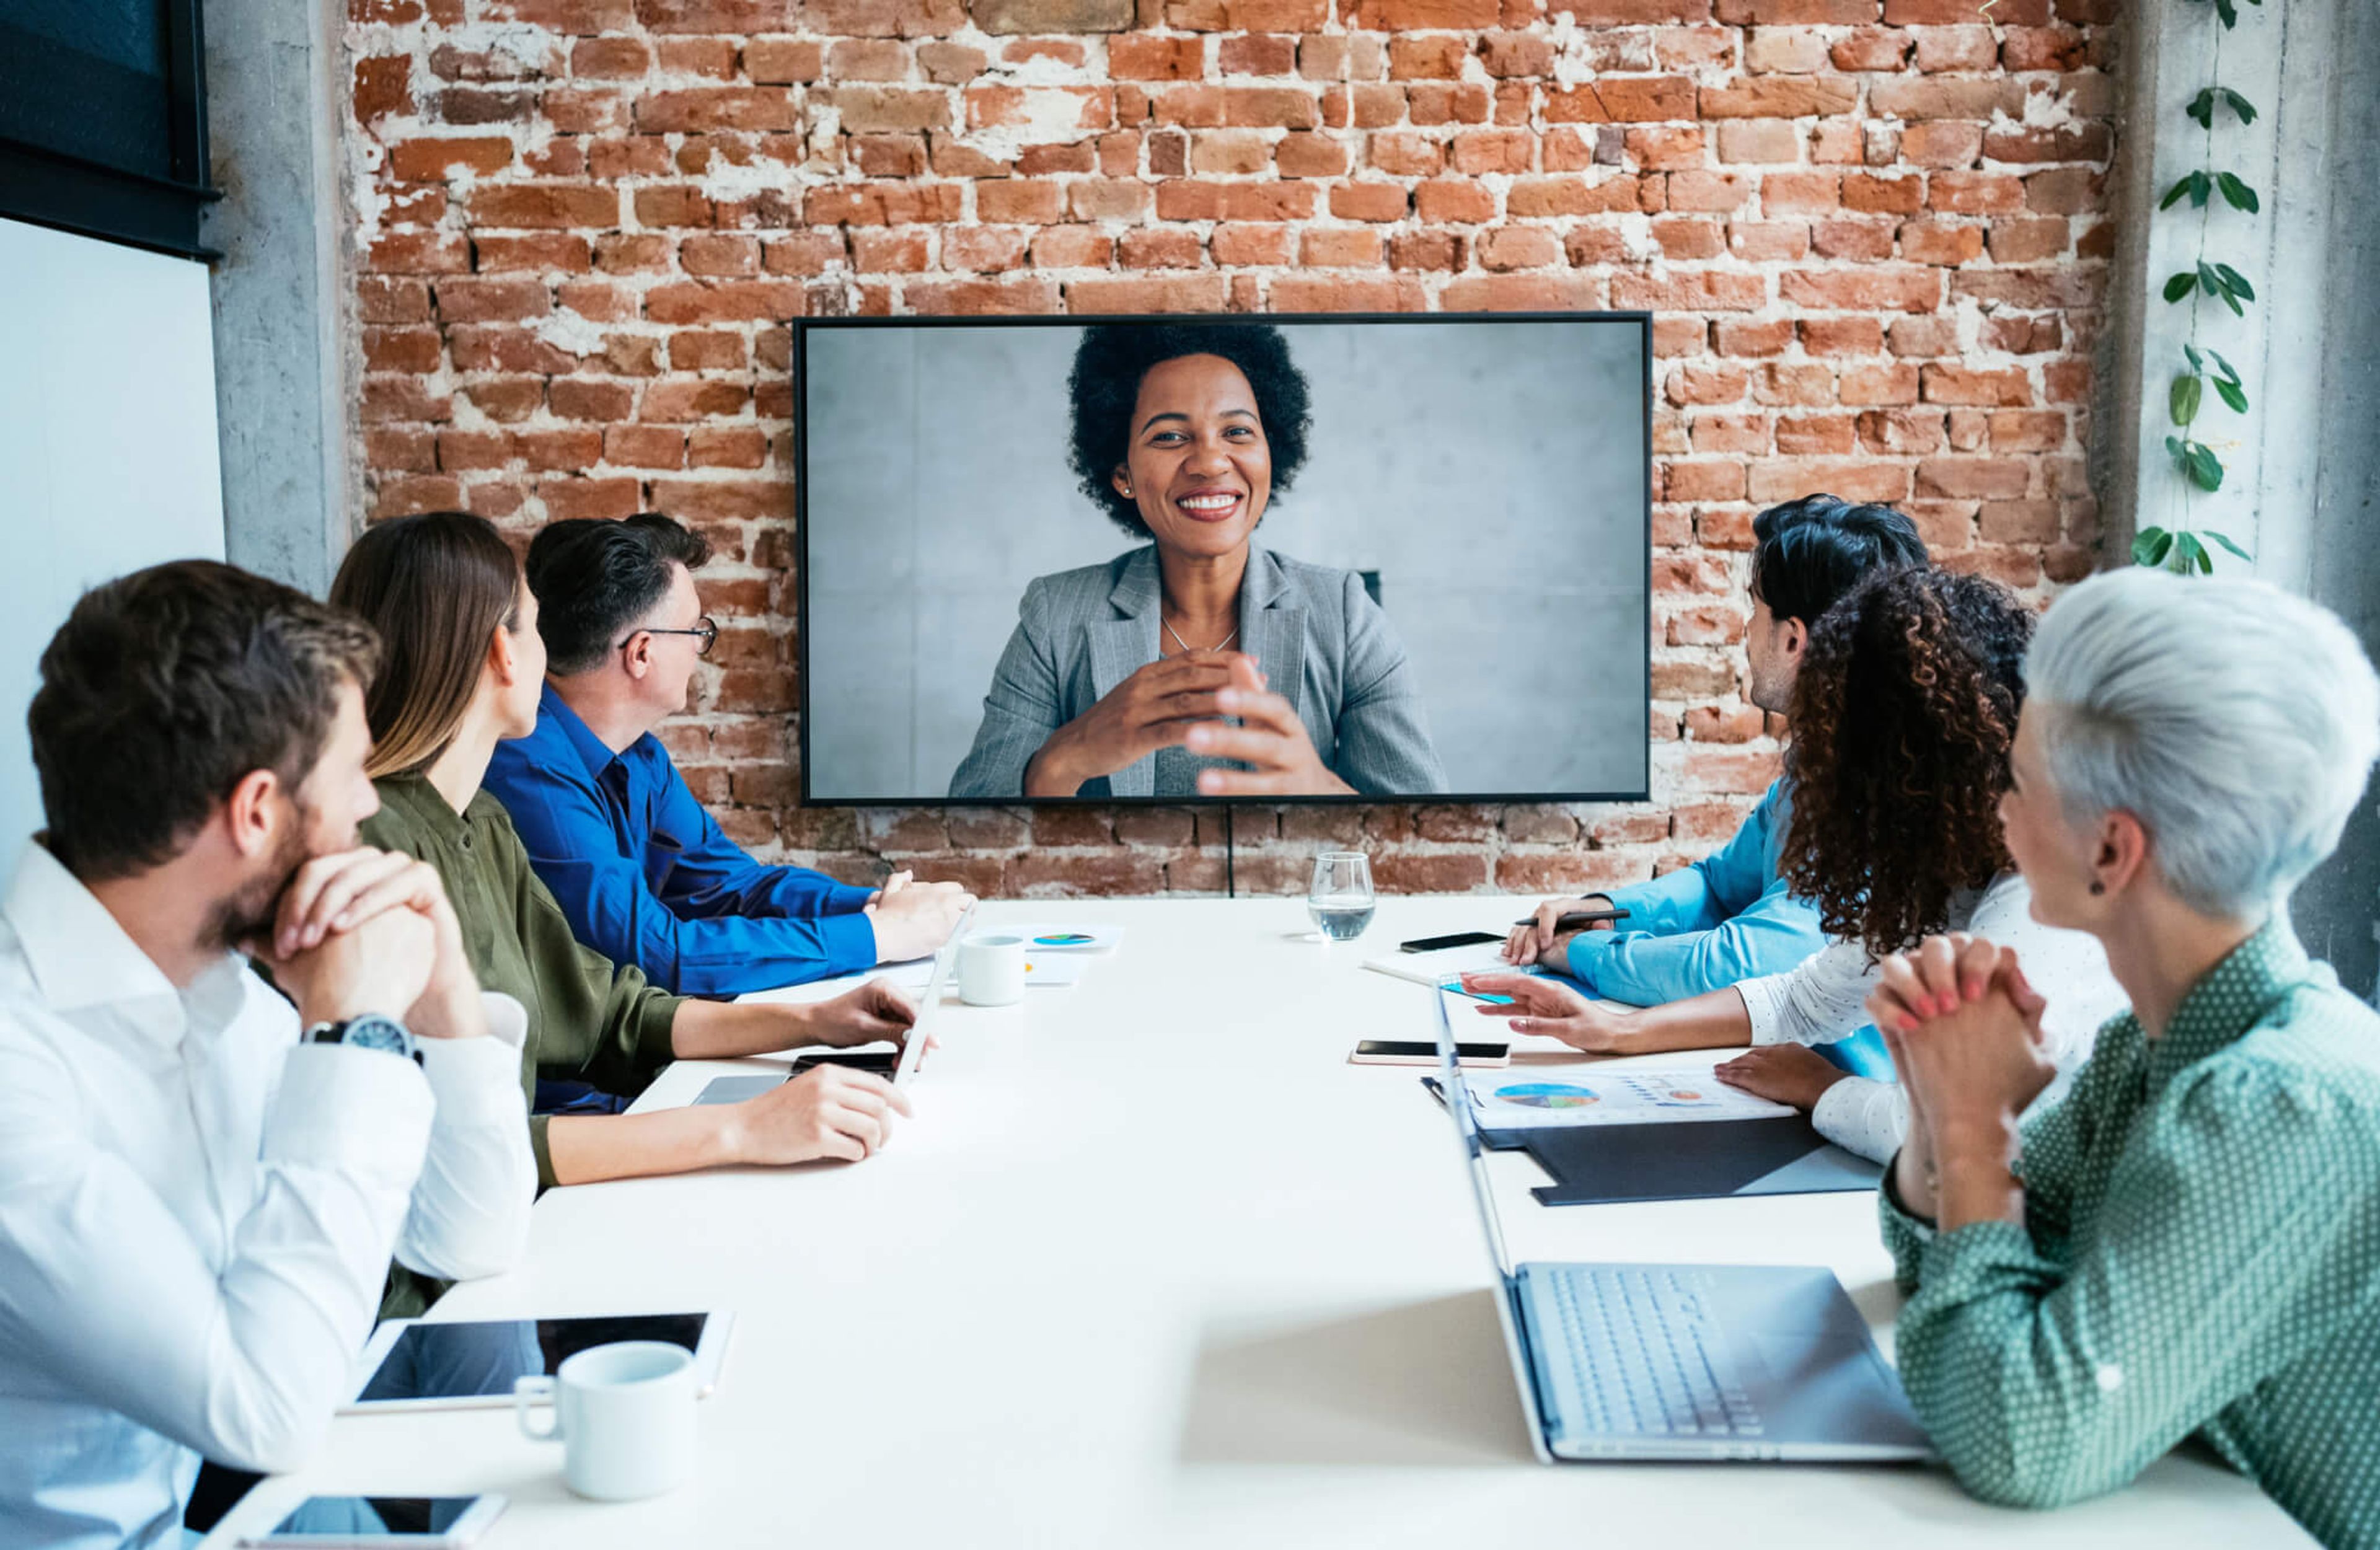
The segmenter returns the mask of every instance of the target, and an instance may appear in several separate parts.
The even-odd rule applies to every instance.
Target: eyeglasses
[[[615,648],[624,649],[639,635],[686,636],[698,637],[698,657],[707,657],[713,648],[719,632],[717,623],[707,614],[698,618],[694,626],[689,628],[646,628],[634,631]]]

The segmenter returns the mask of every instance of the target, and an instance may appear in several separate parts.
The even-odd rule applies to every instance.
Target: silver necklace
[[[1213,648],[1196,648],[1190,647],[1168,623],[1160,619],[1161,626],[1184,654],[1202,649],[1221,650],[1238,637],[1239,631],[1237,626]]]

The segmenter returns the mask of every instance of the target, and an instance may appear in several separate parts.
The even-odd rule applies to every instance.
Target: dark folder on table
[[[1802,1114],[1771,1118],[1624,1125],[1546,1126],[1507,1130],[1479,1129],[1490,1149],[1526,1151],[1555,1182],[1532,1190],[1541,1205],[1555,1205],[1874,1190],[1881,1178],[1881,1168],[1827,1142]],[[1442,1103],[1446,1097],[1433,1077],[1423,1080]]]

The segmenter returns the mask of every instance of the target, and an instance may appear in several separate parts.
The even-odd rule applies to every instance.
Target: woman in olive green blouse
[[[849,1045],[905,1037],[915,1011],[891,985],[874,981],[829,1002],[802,1006],[727,1004],[675,997],[650,987],[635,966],[615,963],[577,942],[560,908],[536,875],[502,807],[480,787],[494,743],[533,730],[546,657],[536,626],[536,604],[511,550],[483,517],[436,512],[375,525],[351,548],[332,587],[331,600],[365,617],[382,635],[382,662],[367,699],[381,811],[362,826],[367,842],[429,861],[442,876],[482,987],[516,997],[529,1013],[523,1081],[533,1091],[538,1076],[578,1080],[613,1094],[634,1094],[673,1059],[723,1059],[815,1044]],[[531,1118],[533,1144],[544,1183],[575,1183],[735,1163],[785,1164],[827,1157],[859,1161],[881,1144],[906,1099],[880,1077],[824,1065],[743,1104],[677,1108],[648,1115],[559,1114]]]
[[[1869,1009],[1893,1047],[1913,1117],[1881,1200],[1882,1224],[1910,1300],[1899,1321],[1897,1357],[1912,1402],[1963,1483],[1991,1500],[2044,1508],[2118,1487],[2187,1436],[2206,1442],[2331,1547],[2380,1544],[2380,1019],[2296,942],[2285,903],[2291,888],[2335,847],[2380,748],[2380,684],[2351,635],[2326,611],[2255,583],[2195,581],[2137,568],[2084,582],[2051,609],[2034,641],[2002,826],[2040,920],[2097,936],[2131,1010],[2107,1025],[2066,1101],[2020,1126],[2014,1118],[2053,1075],[2039,1046],[2040,1004],[2010,951],[1976,938],[1937,938],[1889,962]]]

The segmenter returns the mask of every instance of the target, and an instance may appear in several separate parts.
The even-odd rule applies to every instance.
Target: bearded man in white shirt
[[[517,1074],[524,1015],[507,998],[481,998],[435,873],[411,859],[356,847],[357,824],[375,809],[362,699],[378,651],[370,628],[297,592],[219,563],[188,561],[144,570],[87,593],[46,649],[29,721],[48,828],[26,850],[0,911],[0,1547],[178,1544],[183,1506],[201,1458],[268,1472],[294,1468],[320,1439],[369,1332],[392,1258],[427,1276],[458,1279],[508,1268],[523,1247],[535,1177]],[[249,968],[242,950],[269,966],[286,1000]]]

